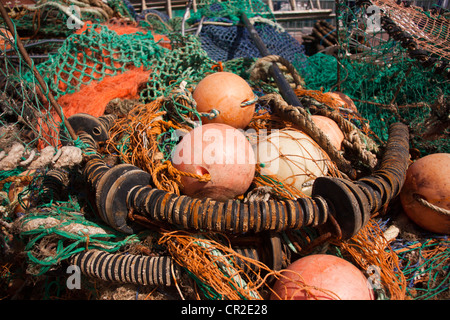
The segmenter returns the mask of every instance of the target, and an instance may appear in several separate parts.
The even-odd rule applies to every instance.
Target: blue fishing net
[[[254,44],[245,26],[232,24],[234,25],[229,26],[210,24],[204,24],[199,35],[202,47],[208,54],[209,57],[216,61],[226,61],[238,58],[259,58],[261,55],[258,49]],[[278,55],[292,62],[297,59],[301,59],[304,55],[305,51],[303,46],[287,32],[281,32],[275,26],[265,23],[260,23],[256,22],[254,25],[256,30],[271,54]],[[233,23],[229,18],[214,18],[205,20],[221,23]]]

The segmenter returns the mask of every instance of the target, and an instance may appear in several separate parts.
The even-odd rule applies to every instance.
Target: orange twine
[[[181,186],[182,184],[181,180],[181,176],[184,176],[193,178],[198,179],[199,182],[207,182],[211,180],[211,175],[207,173],[202,175],[200,175],[182,171],[177,169],[173,166],[171,161],[167,160],[161,165],[155,168],[152,174],[153,180],[155,184],[158,189],[164,189],[164,185],[158,181],[158,177],[161,171],[167,171],[171,178],[176,181],[177,184]],[[179,190],[178,189],[176,193],[179,194]]]
[[[286,181],[295,177],[293,176],[288,177],[285,179],[281,180],[274,175],[260,176],[260,171],[261,167],[257,164],[255,177],[253,181],[256,187],[268,186],[278,195],[287,199],[295,199],[301,197],[308,197],[303,192],[294,187],[294,181],[287,183]],[[292,130],[302,132],[302,131],[298,129],[291,123],[278,117],[277,115],[268,113],[261,113],[261,111],[254,116],[249,126],[256,131],[257,137],[262,130],[268,130],[267,134],[269,134],[271,130]],[[317,159],[317,161],[326,161],[327,175],[338,177],[342,177],[342,176],[337,167],[336,163],[333,162],[325,151],[323,151],[324,159]],[[313,144],[318,148],[321,149],[319,145],[312,140]],[[280,154],[279,158],[287,159],[284,155]]]
[[[158,148],[159,143],[158,138],[162,133],[166,132],[170,129],[181,130],[186,132],[191,129],[181,125],[170,120],[166,120],[162,117],[167,113],[164,111],[160,111],[164,101],[163,97],[144,105],[138,105],[131,110],[126,117],[119,119],[111,129],[110,138],[107,144],[119,153],[124,162],[135,165],[150,173],[155,186],[159,189],[175,193],[180,195],[181,180],[181,176],[185,176],[195,178],[202,182],[208,182],[211,178],[210,174],[199,175],[181,171],[175,168],[169,160],[164,160],[163,154]],[[128,149],[125,151],[117,147],[116,143],[125,137],[127,140],[127,145]]]
[[[211,67],[213,71],[214,70],[217,70],[219,72],[223,72],[224,68],[223,69],[223,65],[221,61],[217,61],[219,62]]]
[[[401,271],[397,254],[392,250],[379,225],[372,219],[352,238],[335,244],[338,246],[351,257],[360,268],[366,271],[372,269],[375,273],[368,278],[374,278],[378,277],[391,300],[404,300],[406,296],[406,281],[405,277]]]
[[[288,270],[274,271],[260,261],[250,258],[235,251],[231,246],[228,239],[223,235],[219,235],[226,240],[218,240],[218,234],[210,233],[193,234],[178,230],[164,233],[157,243],[165,246],[175,261],[196,276],[201,282],[210,287],[225,299],[238,300],[244,299],[253,300],[263,298],[260,291],[264,288],[276,295],[269,285],[269,280],[273,277],[278,280],[283,279],[290,282],[289,286],[297,285],[298,289],[306,291],[309,297],[315,298],[314,289],[338,298],[335,294],[327,290],[307,285],[299,273],[297,279],[291,279],[286,273],[297,273],[294,271]],[[248,270],[244,272],[244,267],[237,265],[239,259]]]
[[[319,90],[307,90],[300,87],[297,87],[294,91],[297,96],[307,96],[312,98],[319,102],[324,104],[335,110],[338,110],[340,106],[341,108],[342,106],[342,102],[341,102],[329,95]]]

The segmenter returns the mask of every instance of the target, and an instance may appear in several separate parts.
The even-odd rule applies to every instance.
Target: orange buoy
[[[15,41],[13,34],[8,30],[5,28],[0,28],[0,50],[5,51],[11,49],[11,43],[14,43]]]
[[[324,254],[314,254],[299,259],[292,263],[282,272],[283,276],[276,281],[270,299],[273,300],[335,300],[339,299],[344,300],[374,300],[374,293],[368,281],[362,272],[355,266],[349,262],[336,256]]]
[[[218,123],[202,125],[190,131],[179,143],[173,152],[172,161],[174,167],[182,172],[197,175],[197,177],[182,175],[181,181],[182,185],[181,190],[183,194],[197,198],[211,198],[215,200],[224,201],[243,194],[249,188],[254,176],[256,163],[253,149],[243,133],[237,129],[228,125]],[[211,176],[209,180],[199,178],[207,175]]]
[[[250,122],[255,111],[255,95],[247,82],[241,77],[235,74],[228,72],[217,72],[207,76],[200,81],[193,92],[193,98],[197,105],[198,112],[203,113],[211,113],[211,117],[205,116],[201,119],[203,124],[214,123],[223,123],[237,128],[244,129]],[[214,112],[219,113],[214,116]]]
[[[437,153],[428,155],[417,160],[410,165],[406,173],[406,177],[405,182],[400,193],[400,199],[404,210],[406,214],[411,220],[424,229],[435,233],[450,234],[450,213],[450,153]]]
[[[343,107],[351,110],[355,112],[358,112],[357,108],[352,99],[343,93],[341,92],[336,91],[334,92],[328,92],[323,95],[325,95],[332,98],[334,100],[338,103]]]
[[[342,143],[344,139],[344,135],[336,122],[329,118],[324,116],[316,115],[312,115],[311,117],[316,126],[320,128],[326,135],[330,140],[333,146],[338,150],[342,150]]]

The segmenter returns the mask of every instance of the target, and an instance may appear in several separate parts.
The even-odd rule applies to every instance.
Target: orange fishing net
[[[161,111],[161,107],[165,101],[162,97],[144,105],[141,104],[136,106],[124,117],[118,120],[111,129],[110,138],[107,144],[113,150],[119,153],[122,160],[126,163],[132,164],[141,168],[151,174],[155,185],[160,189],[180,195],[181,175],[186,175],[207,181],[208,176],[191,175],[187,173],[179,171],[173,167],[169,159],[165,159],[165,150],[161,149],[162,142],[160,136],[167,133],[172,134],[173,130],[179,130],[182,132],[187,132],[192,128],[165,118],[166,111]]]
[[[343,252],[344,256],[346,255],[356,263],[361,269],[366,271],[369,275],[368,279],[374,287],[379,289],[383,288],[388,296],[390,300],[404,300],[406,296],[406,280],[400,268],[398,256],[390,247],[389,243],[386,239],[380,227],[372,218],[355,236],[350,239],[345,241],[337,242],[336,245],[340,247]]]
[[[93,81],[88,85],[82,85],[80,90],[74,93],[62,96],[57,100],[63,109],[65,117],[69,117],[77,113],[87,113],[93,116],[98,117],[104,114],[106,106],[110,101],[116,98],[125,99],[139,99],[139,86],[147,82],[152,70],[146,70],[142,67],[138,68],[133,67],[123,73],[114,76],[106,77],[101,81]]]
[[[151,72],[146,70],[142,68],[133,68],[123,73],[105,78],[101,81],[93,81],[88,85],[82,85],[80,90],[74,93],[61,96],[57,101],[61,105],[64,117],[68,118],[73,115],[79,113],[86,113],[96,117],[103,115],[108,102],[115,98],[128,99],[135,99],[139,98],[139,86],[147,81]],[[59,146],[59,140],[58,136],[60,119],[56,112],[52,109],[46,117],[45,121],[39,121],[38,131],[41,130],[41,139],[38,148],[42,149],[47,144],[55,146]]]
[[[289,270],[277,271],[272,270],[263,263],[259,261],[236,252],[231,246],[228,239],[224,235],[209,233],[193,234],[182,231],[164,232],[158,243],[165,245],[175,261],[197,279],[196,283],[203,286],[203,291],[210,299],[251,300],[268,298],[267,293],[277,295],[268,285],[275,279],[279,280],[283,279],[290,282],[290,286],[295,285],[298,289],[307,292],[308,296],[314,299],[316,296],[314,292],[325,292],[329,296],[339,298],[333,293],[323,289],[307,285],[299,274],[296,274],[297,279],[293,279],[287,275],[294,272]]]
[[[108,27],[108,29],[113,31],[120,35],[136,33],[136,32],[147,33],[149,29],[142,28],[144,27],[139,26],[138,22],[126,21],[113,18],[107,22],[101,24]],[[158,42],[161,46],[166,48],[171,49],[170,39],[166,36],[162,35],[152,32],[156,42]],[[92,27],[92,21],[85,21],[87,22],[79,29],[74,33],[81,34]],[[100,28],[98,27],[93,29],[100,33]]]
[[[120,47],[111,48],[107,39],[101,38],[103,28],[113,31],[119,36],[146,32],[135,24],[125,23],[115,20],[98,26],[87,21],[75,34],[64,65],[57,65],[55,70],[52,74],[52,79],[59,91],[65,93],[56,98],[62,108],[63,114],[67,118],[77,113],[85,113],[98,117],[104,114],[106,106],[114,98],[126,99],[139,99],[140,86],[147,82],[152,71],[142,66],[136,67],[130,59],[124,59],[125,54]],[[44,116],[39,123],[39,130],[42,137],[39,144],[40,149],[46,144],[59,146],[58,136],[60,119],[53,110],[49,115]],[[48,105],[43,94],[40,94],[42,101]],[[91,39],[99,39],[94,45]],[[77,88],[76,92],[72,88]]]
[[[147,32],[147,30],[141,27],[139,27],[137,23],[129,21],[124,21],[116,19],[112,19],[107,22],[101,24],[107,26],[109,30],[115,31],[118,35],[129,34],[139,32]],[[81,34],[92,28],[92,21],[86,21],[82,27],[75,32],[77,34]],[[98,32],[101,31],[99,27],[93,29]]]

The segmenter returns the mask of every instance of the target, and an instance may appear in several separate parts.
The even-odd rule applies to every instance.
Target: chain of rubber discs
[[[351,238],[367,223],[371,216],[391,201],[399,192],[404,182],[409,160],[409,137],[407,125],[395,123],[389,127],[389,137],[379,167],[370,175],[354,181],[335,177],[319,177],[314,182],[311,197],[300,198],[293,200],[277,200],[244,202],[233,199],[223,202],[210,199],[198,199],[176,194],[155,188],[150,174],[135,166],[128,164],[120,164],[112,167],[108,166],[97,151],[99,138],[109,131],[107,123],[104,119],[83,115],[82,121],[72,121],[72,126],[85,146],[84,151],[86,159],[82,175],[93,195],[97,214],[103,221],[115,229],[131,235],[149,224],[162,225],[196,231],[208,231],[221,232],[232,235],[265,234],[270,236],[271,253],[264,255],[257,247],[243,250],[256,259],[266,259],[268,255],[273,267],[280,268],[281,250],[280,242],[273,235],[280,231],[323,226],[330,230],[334,230],[335,236],[345,239]],[[127,269],[130,261],[119,262],[122,258],[92,252],[92,254],[75,255],[72,259],[85,273],[106,279],[121,281],[132,278],[128,273],[157,272],[159,279],[167,279],[160,274],[171,272],[172,264],[166,261],[142,261],[137,258],[131,261],[139,262],[137,269]],[[106,273],[107,265],[112,267],[114,261],[114,268],[123,268],[120,278],[112,278],[111,273]],[[54,181],[65,175],[52,174],[51,185],[44,188],[60,188],[61,184]],[[161,280],[159,284],[171,285],[171,281]],[[145,266],[151,266],[157,271],[148,271]],[[94,136],[85,132],[96,132]],[[147,281],[158,282],[147,277]]]

